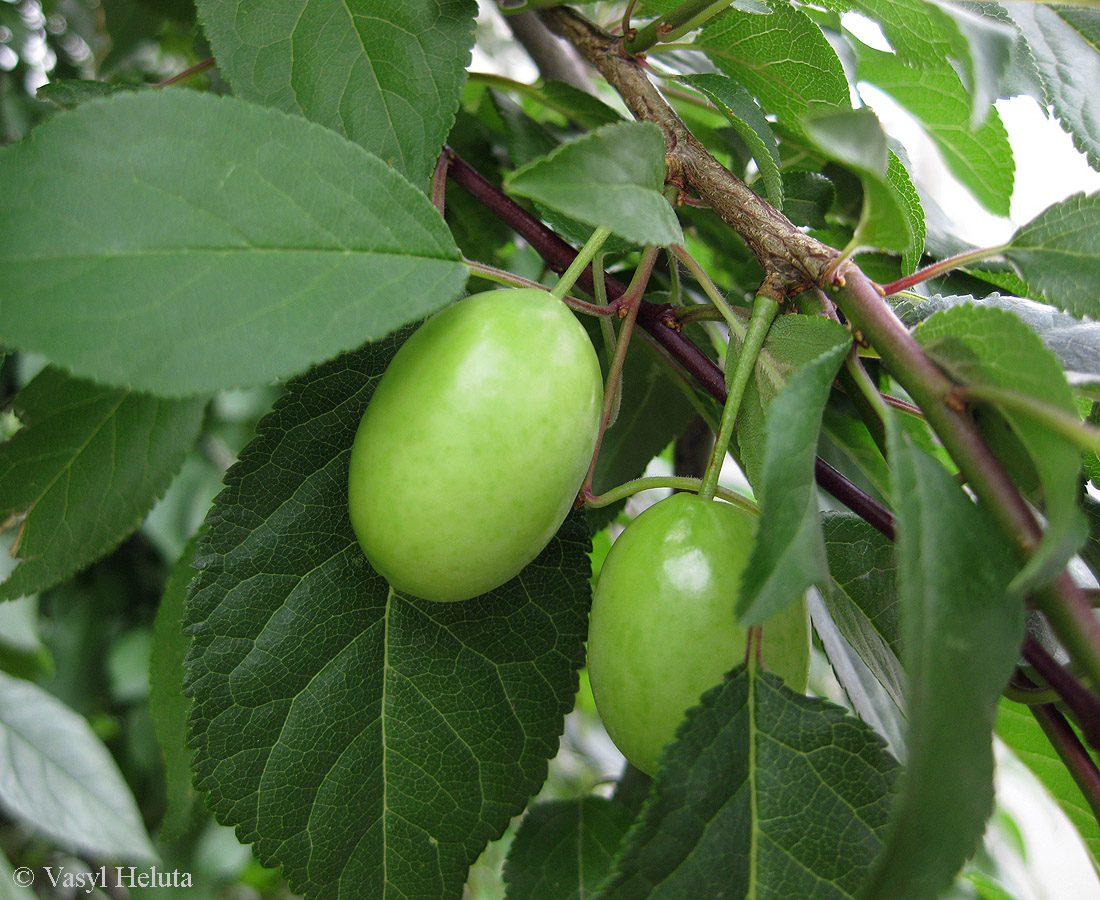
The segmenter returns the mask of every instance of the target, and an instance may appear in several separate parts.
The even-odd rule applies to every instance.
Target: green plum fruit
[[[757,517],[738,506],[679,492],[647,509],[628,525],[612,546],[599,575],[591,609],[588,643],[588,670],[597,709],[612,740],[628,760],[645,773],[654,774],[662,749],[672,740],[687,711],[732,668],[745,660],[748,629],[737,621],[734,612],[742,574],[753,543]],[[762,625],[762,663],[797,691],[806,690],[810,650],[809,618],[804,600],[796,601]]]
[[[465,298],[426,321],[398,351],[380,381],[357,432],[351,452],[348,486],[352,527],[370,563],[396,590],[430,600],[453,601],[468,599],[498,587],[519,573],[546,546],[572,507],[594,450],[602,401],[602,376],[596,353],[584,329],[568,307],[542,289],[493,290]]]

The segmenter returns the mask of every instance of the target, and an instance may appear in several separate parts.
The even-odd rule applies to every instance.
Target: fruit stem
[[[689,491],[698,494],[702,486],[702,479],[685,476],[645,476],[619,485],[599,495],[588,493],[584,495],[585,505],[595,508],[604,507],[638,493],[652,489],[667,488],[678,491]],[[732,490],[719,487],[715,494],[719,497],[756,515],[759,511],[757,505],[750,499]]]
[[[619,300],[617,311],[623,321],[610,365],[604,392],[603,405],[597,438],[589,468],[582,486],[581,495],[590,494],[598,458],[604,435],[609,424],[621,378],[631,334],[641,306],[642,296],[651,276],[659,251],[658,247],[648,247],[645,252],[626,291]]]
[[[746,388],[755,368],[755,364],[771,325],[779,312],[781,299],[772,279],[766,279],[755,298],[753,310],[730,383],[718,434],[705,472],[700,496],[709,500],[715,496],[721,470]],[[726,352],[732,351],[732,345]]]
[[[470,272],[486,280],[491,281],[513,287],[531,288],[545,290],[545,286],[535,281],[502,269],[497,268],[484,263],[464,258],[463,263]],[[580,312],[606,319],[613,315],[615,310],[604,305],[590,303],[571,296],[560,297],[566,305]]]
[[[588,266],[612,232],[609,228],[599,226],[595,230],[551,291],[551,294],[559,299],[563,299],[567,293]]]
[[[728,324],[739,336],[744,337],[746,326],[744,320],[736,313],[720,292],[714,282],[695,258],[683,246],[671,246],[672,252],[688,269],[697,282]]]
[[[607,293],[603,270],[603,255],[597,252],[592,260],[593,294],[596,304],[601,307],[607,307]],[[606,355],[609,360],[613,358],[616,342],[614,327],[609,316],[602,316],[599,320]],[[622,388],[622,379],[616,386],[614,400],[607,428],[612,427],[617,420],[621,406]]]

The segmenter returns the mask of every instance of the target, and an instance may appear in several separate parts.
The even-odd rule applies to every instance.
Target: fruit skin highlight
[[[611,739],[633,765],[652,776],[663,748],[672,740],[687,711],[731,669],[745,660],[747,629],[736,621],[734,612],[742,574],[752,547],[757,517],[731,504],[679,492],[649,508],[629,524],[610,549],[598,579],[589,620],[588,671],[597,708]],[[783,678],[793,690],[806,690],[810,651],[809,619],[804,601],[800,599],[763,624],[762,660],[766,668]]]
[[[492,290],[465,298],[425,322],[399,350],[380,381],[357,432],[351,452],[348,482],[351,525],[370,563],[398,591],[437,601],[459,601],[490,591],[514,577],[546,546],[572,507],[587,470],[595,444],[603,396],[601,366],[585,330],[566,305],[541,289]]]

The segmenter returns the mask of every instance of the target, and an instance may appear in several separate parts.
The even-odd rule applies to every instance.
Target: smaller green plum
[[[598,430],[603,390],[600,363],[584,328],[566,305],[542,289],[494,290],[464,298],[426,321],[397,352],[375,390],[355,437],[348,468],[349,511],[352,527],[371,565],[398,591],[437,601],[465,600],[496,588],[518,574],[545,547],[570,511],[590,462]]]
[[[600,573],[591,608],[588,643],[588,670],[597,709],[612,740],[628,760],[644,772],[654,775],[662,749],[672,740],[687,711],[730,670],[745,659],[748,629],[736,620],[734,612],[742,574],[753,544],[757,518],[746,510],[725,502],[706,500],[689,493],[677,493],[647,509],[628,525],[612,546]],[[796,601],[763,624],[762,663],[796,690],[806,690],[810,652],[809,618],[804,600]]]

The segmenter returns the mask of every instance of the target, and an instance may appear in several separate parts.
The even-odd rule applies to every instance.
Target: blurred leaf
[[[1060,124],[1070,134],[1077,149],[1086,156],[1093,169],[1100,169],[1100,96],[1091,87],[1100,82],[1100,10],[1063,7],[1055,7],[1037,3],[1013,3],[1009,13],[1024,35],[1044,88],[1044,106],[1050,105]]]
[[[782,124],[800,132],[804,118],[831,110],[847,109],[850,105],[848,82],[837,54],[816,24],[804,12],[784,3],[775,5],[770,14],[750,13],[732,8],[708,21],[694,44],[709,56],[719,68],[754,95],[768,112],[774,113]]]
[[[1006,131],[996,111],[991,110],[981,125],[973,130],[971,126],[971,97],[956,72],[947,65],[932,69],[912,70],[893,55],[863,46],[860,50],[859,78],[870,82],[884,91],[919,119],[942,153],[949,169],[987,209],[999,215],[1008,216],[1014,177],[1013,155]]]
[[[734,612],[744,624],[759,624],[803,595],[812,584],[823,588],[829,578],[814,469],[821,418],[835,376],[852,344],[848,336],[794,373],[769,408],[759,494],[760,516],[755,540],[742,579]]]
[[[197,0],[198,10],[218,63],[239,98],[306,117],[358,143],[424,191],[428,187],[430,176],[455,116],[470,57],[477,6],[473,0],[352,0],[336,5],[320,0],[295,0],[290,6],[280,0]]]
[[[1002,698],[997,709],[996,733],[1040,781],[1069,819],[1080,836],[1095,866],[1100,872],[1100,825],[1081,791],[1031,713],[1022,705]]]
[[[1100,262],[1100,192],[1089,195],[1078,193],[1058,203],[1053,204],[1035,218],[1018,229],[1003,251],[1037,298],[1080,317],[1100,318],[1100,296],[1096,290],[1095,275]]]
[[[940,367],[961,384],[987,385],[1016,391],[1077,418],[1075,399],[1056,358],[1042,343],[1038,336],[1011,313],[991,307],[960,305],[934,315],[919,325],[913,335]],[[1041,480],[1046,527],[1039,547],[1019,576],[1018,588],[1044,583],[1061,570],[1076,551],[1084,538],[1084,528],[1077,506],[1081,451],[1072,441],[1040,421],[1017,410],[998,405],[998,412],[1005,418],[1031,458]]]
[[[581,900],[592,895],[607,875],[623,837],[634,818],[618,801],[588,795],[578,800],[560,800],[537,804],[527,812],[511,846],[504,870],[504,879],[508,886],[505,900]]]
[[[783,171],[782,176],[784,191],[784,213],[796,225],[823,229],[826,225],[825,216],[834,204],[836,197],[835,187],[829,179],[820,173],[804,171]]]
[[[433,312],[459,293],[467,275],[453,241],[432,203],[383,162],[327,130],[238,100],[180,90],[120,95],[56,115],[25,142],[0,150],[0,262],[6,275],[0,283],[0,336],[15,347],[42,353],[81,376],[175,396],[256,383],[292,373]]]
[[[0,802],[7,814],[65,847],[95,857],[116,858],[131,864],[153,862],[157,859],[132,795],[109,752],[84,719],[37,686],[0,672],[0,743],[5,761],[6,777],[0,780]]]
[[[704,73],[698,75],[684,76],[682,80],[707,96],[728,119],[737,133],[747,144],[757,165],[765,187],[765,198],[778,209],[783,209],[783,182],[780,176],[780,157],[775,137],[767,120],[756,101],[746,89],[729,77],[717,74]]]
[[[836,627],[885,689],[898,708],[904,709],[905,676],[899,659],[901,652],[899,612],[896,582],[896,561],[893,542],[854,514],[834,512],[824,515],[823,530],[833,590],[824,595],[824,602]]]
[[[46,84],[39,88],[36,94],[37,99],[47,100],[63,109],[70,109],[85,102],[110,96],[118,93],[133,92],[141,89],[140,85],[125,83],[111,83],[91,80],[63,79]]]
[[[942,466],[920,451],[892,418],[888,423],[889,456],[894,470],[898,531],[898,578],[905,666],[908,682],[906,705],[909,720],[907,768],[892,815],[886,847],[865,887],[864,900],[931,900],[950,883],[977,846],[993,806],[993,759],[991,739],[997,700],[1017,660],[1024,633],[1023,598],[1008,591],[1017,566],[997,527]]]
[[[850,244],[860,248],[877,248],[905,252],[913,247],[915,238],[910,220],[910,198],[902,196],[888,176],[891,154],[887,147],[885,135],[875,113],[865,108],[805,120],[803,124],[808,135],[819,150],[828,158],[843,165],[857,175],[863,188],[863,207]]]
[[[193,699],[191,727],[197,785],[222,823],[233,824],[265,864],[280,863],[294,891],[327,898],[361,897],[366,884],[374,896],[458,898],[469,866],[541,785],[577,687],[589,598],[588,530],[580,513],[572,515],[541,555],[516,578],[489,594],[465,602],[437,603],[396,594],[369,566],[350,528],[346,500],[348,461],[354,434],[378,380],[405,335],[401,334],[334,360],[293,381],[228,475],[201,540],[186,614],[191,638],[185,688]]]
[[[0,520],[21,517],[16,546],[21,563],[0,587],[0,598],[9,599],[47,589],[66,579],[115,548],[136,529],[176,473],[200,431],[206,399],[168,400],[79,380],[51,367],[44,370],[17,395],[14,403],[25,426],[0,447]]]
[[[5,853],[0,849],[0,896],[5,900],[38,900],[38,894],[29,887],[23,886],[17,878],[10,861]]]
[[[898,764],[884,750],[882,740],[864,724],[828,702],[795,694],[776,676],[740,665],[718,686],[705,694],[663,756],[652,794],[615,865],[615,871],[599,895],[602,900],[664,900],[711,897],[855,898],[882,844]],[[807,835],[840,835],[845,839],[830,843],[826,851]]]
[[[505,181],[505,188],[511,193],[533,199],[592,226],[605,226],[628,240],[643,244],[665,245],[683,243],[683,235],[674,212],[662,194],[665,176],[665,144],[660,128],[650,123],[625,122],[607,126],[561,146],[544,158],[535,160],[512,173]]]
[[[591,130],[607,125],[623,121],[623,117],[614,109],[598,98],[563,81],[547,80],[537,90],[541,100],[548,106],[583,128]]]
[[[190,641],[183,631],[184,607],[188,586],[195,572],[190,563],[198,543],[197,534],[184,549],[168,580],[155,620],[153,650],[149,663],[149,708],[165,767],[167,805],[158,833],[158,841],[164,845],[184,835],[192,823],[199,795],[192,785],[191,772],[192,753],[187,744],[187,731],[190,701],[183,693],[184,661]]]

